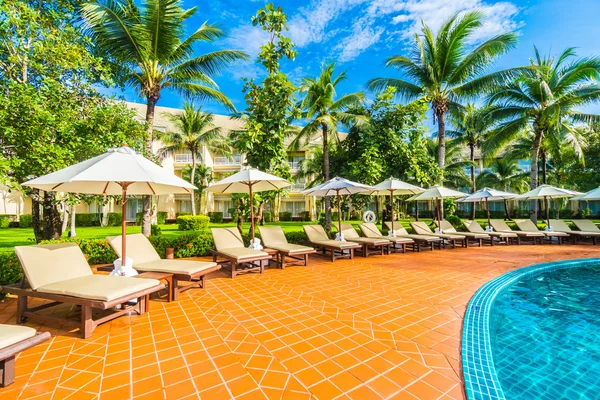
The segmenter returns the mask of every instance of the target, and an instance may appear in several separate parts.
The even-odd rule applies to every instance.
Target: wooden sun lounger
[[[359,224],[359,228],[362,234],[367,238],[374,239],[387,240],[391,242],[390,251],[399,252],[405,253],[408,245],[414,252],[416,249],[415,241],[411,238],[399,236],[383,236],[376,226],[370,222],[366,224]]]
[[[49,332],[38,332],[34,329],[29,327],[0,324],[0,388],[6,387],[14,383],[15,377],[15,358],[17,354],[50,339],[51,336]]]
[[[292,265],[308,265],[308,255],[317,253],[315,249],[311,247],[288,243],[287,239],[281,227],[277,226],[266,227],[262,225],[259,229],[262,241],[265,247],[273,249],[277,251],[276,257],[277,257],[276,261],[282,270],[287,266]]]
[[[458,235],[465,236],[465,241],[468,243],[469,240],[476,243],[481,247],[483,246],[483,242],[488,241],[492,247],[494,244],[493,238],[489,235],[485,233],[459,232],[454,227],[451,223],[446,220],[441,220],[439,227],[443,233],[448,234],[454,234]]]
[[[565,232],[569,234],[573,240],[573,243],[577,243],[581,238],[587,238],[591,239],[593,244],[597,244],[600,243],[600,229],[596,232],[590,231],[585,231],[580,228],[582,230],[576,231],[572,230],[563,220],[557,219],[550,219],[550,226],[557,232]],[[590,222],[595,228],[596,226],[592,221],[586,220]]]
[[[438,249],[442,249],[443,241],[441,238],[431,235],[425,235],[409,234],[407,230],[399,223],[385,222],[386,227],[390,230],[393,228],[397,237],[410,239],[414,241],[413,245],[413,251],[419,252],[423,249],[429,249],[433,251],[437,245]],[[358,225],[366,236],[368,231],[371,234],[375,233],[380,234],[381,233],[374,223],[365,223],[365,224]]]
[[[532,232],[536,233],[537,232],[542,233],[545,237],[549,239],[549,243],[552,243],[552,238],[556,238],[559,245],[562,244],[564,238],[569,238],[569,234],[562,232],[544,231],[540,231],[534,223],[530,220],[514,220],[520,230],[524,232]]]
[[[342,233],[346,241],[359,244],[361,247],[359,251],[363,257],[367,257],[370,255],[384,255],[386,251],[389,255],[392,242],[388,240],[380,238],[371,238],[361,237],[359,235],[351,224],[341,224]]]
[[[513,233],[519,236],[519,245],[523,239],[530,239],[534,245],[539,242],[540,245],[544,237],[544,234],[540,232],[536,232],[516,231],[512,230],[505,221],[501,220],[491,220],[491,224],[493,228],[496,232],[505,233]]]
[[[329,239],[324,229],[321,225],[304,225],[303,228],[312,246],[321,250],[324,256],[326,252],[330,252],[332,263],[337,259],[341,259],[345,258],[352,259],[354,258],[354,249],[361,249],[361,245],[357,243],[343,242]]]
[[[264,273],[264,261],[272,259],[272,256],[265,252],[257,250],[246,248],[242,238],[237,228],[211,228],[211,232],[215,243],[215,249],[209,250],[213,256],[213,262],[220,263],[224,265],[228,265],[233,279],[237,275],[243,273],[255,272]],[[224,259],[219,261],[219,258]]]
[[[135,234],[131,235],[127,235],[127,257],[133,259],[133,268],[139,272],[156,272],[172,274],[172,283],[169,288],[170,294],[169,298],[177,300],[179,294],[184,291],[193,288],[205,288],[205,276],[222,268],[215,262],[208,262],[185,260],[172,260],[162,259],[148,240],[143,234]],[[105,238],[119,257],[121,257],[122,245],[122,236],[114,236]],[[179,285],[179,281],[192,282],[191,284],[187,284]]]
[[[410,223],[411,226],[417,234],[430,236],[432,235],[442,239],[446,242],[453,248],[455,248],[457,241],[463,247],[468,247],[468,242],[466,237],[461,235],[453,234],[447,234],[434,232],[428,227],[426,223],[418,221],[415,221]]]
[[[491,232],[485,231],[477,221],[473,220],[463,220],[462,222],[468,231],[474,233],[484,233],[489,235],[493,239],[491,240],[497,239],[497,244],[502,244],[509,245],[512,238],[520,245],[520,236],[515,233],[503,232],[497,232],[493,231]]]
[[[147,295],[166,288],[159,281],[151,279],[139,279],[115,276],[97,275],[93,274],[82,252],[76,243],[55,244],[14,247],[24,272],[24,277],[21,284],[1,286],[0,291],[17,294],[17,323],[23,323],[28,319],[70,325],[79,328],[82,337],[89,338],[96,326],[133,311],[142,314],[148,310]],[[81,307],[80,322],[45,314],[38,314],[38,312],[61,304],[73,304]],[[29,297],[49,300],[52,302],[31,308],[27,307]],[[104,316],[94,319],[93,314],[94,309],[107,311]],[[134,305],[127,304],[133,300],[138,300]],[[113,309],[116,305],[121,305],[121,309]]]

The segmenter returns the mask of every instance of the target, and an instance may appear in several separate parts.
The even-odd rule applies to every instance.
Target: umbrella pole
[[[337,199],[338,217],[338,231],[341,236],[341,202],[339,192],[339,190],[337,190]]]
[[[390,190],[390,194],[391,210],[391,223],[392,231],[394,231],[394,211],[393,194],[394,190]]]
[[[251,243],[252,247],[254,245],[255,233],[254,213],[253,202],[253,197],[252,184],[250,184],[249,187],[250,206],[251,226]]]
[[[127,191],[128,183],[121,183],[122,191],[122,247],[122,252],[121,261],[122,259],[121,266],[126,265],[126,222],[127,200]]]
[[[491,220],[489,206],[489,202],[487,196],[485,199],[486,203],[486,207],[488,222],[488,226],[491,226]]]
[[[438,223],[438,227],[440,231],[441,232],[442,232],[441,225],[441,215],[442,199],[438,199],[437,202],[438,208],[437,206]]]
[[[547,224],[548,228],[550,228],[549,215],[549,208],[550,204],[548,200],[547,196],[544,196],[544,199],[546,211],[546,216]]]

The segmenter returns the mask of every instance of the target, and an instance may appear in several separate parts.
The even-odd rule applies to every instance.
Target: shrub
[[[164,225],[166,222],[168,216],[168,212],[162,211],[158,211],[157,214],[157,224],[160,225]]]
[[[174,247],[174,256],[177,258],[187,257],[204,256],[209,255],[209,250],[214,248],[214,242],[212,236],[213,235],[201,233],[193,233],[191,234],[181,235],[174,238],[170,241],[170,244],[165,247]]]
[[[74,242],[78,244],[84,254],[87,255],[88,262],[90,265],[103,264],[109,264],[114,262],[118,258],[116,254],[105,239],[85,239],[74,237],[76,238],[69,238],[62,241],[43,241],[40,243],[48,244],[55,243]]]
[[[165,258],[166,254],[166,248],[172,247],[171,243],[172,241],[164,236],[162,235],[155,235],[153,234],[148,238],[150,242],[153,246],[161,258]]]
[[[273,214],[270,212],[263,212],[263,214],[264,222],[269,223],[269,222],[273,222]]]
[[[0,215],[0,228],[6,228],[10,227],[10,223],[17,217],[14,215]]]
[[[591,210],[588,206],[588,208],[583,208],[579,210],[579,216],[582,218],[589,218],[592,214]]]
[[[22,277],[22,271],[16,255],[13,251],[9,252],[4,252],[0,253],[0,286],[18,283]],[[6,293],[0,292],[0,300],[6,296]]]
[[[76,226],[82,227],[101,226],[101,214],[93,213],[75,213],[75,220]]]
[[[162,235],[162,231],[160,227],[157,225],[151,225],[151,235],[157,236]]]
[[[303,221],[311,221],[311,216],[309,211],[304,211],[300,213],[301,219]]]
[[[209,216],[199,215],[195,216],[187,215],[177,217],[178,230],[184,230],[203,231],[207,230],[210,220]]]
[[[18,228],[20,227],[19,222],[20,221],[10,221],[8,227],[11,228]]]
[[[192,215],[191,212],[177,212],[175,215],[176,218],[180,216]]]
[[[223,221],[223,212],[209,212],[208,214],[211,223],[222,223]]]
[[[430,210],[421,210],[423,211],[419,211],[418,216],[419,214],[419,218],[425,218],[423,219],[433,218],[433,212]]]
[[[30,214],[23,214],[20,216],[19,223],[19,227],[22,228],[31,228],[32,226],[32,215]]]
[[[287,222],[292,221],[292,212],[286,211],[279,213],[279,221],[282,222]]]
[[[122,222],[122,213],[114,212],[109,212],[107,215],[107,226],[120,226]]]
[[[291,232],[285,232],[286,239],[287,239],[289,243],[296,244],[302,244],[308,242],[308,238],[304,231],[295,231]]]
[[[449,215],[445,217],[447,221],[452,224],[453,227],[458,231],[464,231],[465,229],[464,225],[463,225],[461,220],[459,216],[453,215]]]

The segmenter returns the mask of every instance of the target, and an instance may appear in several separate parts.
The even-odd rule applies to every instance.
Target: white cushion
[[[32,337],[36,334],[36,330],[30,327],[13,325],[0,324],[0,349],[2,349]]]

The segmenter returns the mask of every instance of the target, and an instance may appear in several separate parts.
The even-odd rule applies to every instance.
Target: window
[[[132,198],[128,198],[127,200],[127,204],[126,219],[130,221],[135,221],[137,218],[137,213],[142,211],[143,207],[143,201],[140,199]]]
[[[224,217],[227,218],[231,218],[232,216],[230,212],[229,213],[229,209],[233,208],[234,206],[233,202],[230,200],[217,200],[219,201],[215,201],[215,211],[220,212],[222,212]]]
[[[191,200],[178,200],[177,203],[177,212],[183,213],[183,212],[187,213],[191,213],[192,212],[191,205]]]
[[[291,212],[293,216],[300,216],[300,212],[301,213],[305,211],[305,202],[303,201],[288,201],[282,203],[282,211]]]
[[[298,170],[301,164],[305,158],[304,156],[291,156],[289,157],[288,158],[288,163],[290,167],[291,170]]]

